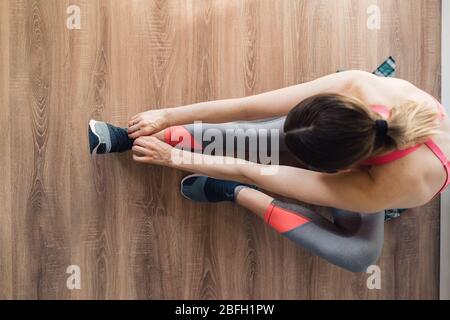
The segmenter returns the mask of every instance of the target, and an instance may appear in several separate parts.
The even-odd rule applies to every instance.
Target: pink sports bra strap
[[[443,165],[445,170],[446,170],[446,179],[443,185],[439,191],[437,193],[433,199],[443,191],[450,183],[450,163],[449,161],[440,148],[436,145],[432,139],[430,139],[425,143],[430,150],[436,155]]]
[[[441,161],[441,162],[445,163],[449,161],[447,159],[446,157],[442,151],[435,143],[432,139],[430,139],[426,142],[425,143]]]
[[[445,155],[439,146],[437,146],[433,140],[431,139],[430,139],[425,143],[430,150],[436,155],[443,165],[445,170],[446,170],[446,179],[444,184],[439,191],[435,196],[435,197],[441,193],[450,183],[450,162]],[[432,96],[432,97],[435,101],[437,103],[441,118],[442,119],[447,116],[445,109],[442,105],[437,99]]]
[[[396,160],[406,156],[411,153],[417,150],[421,146],[420,144],[403,150],[396,150],[389,153],[385,155],[381,156],[372,157],[367,159],[360,164],[365,165],[380,165],[388,163]]]

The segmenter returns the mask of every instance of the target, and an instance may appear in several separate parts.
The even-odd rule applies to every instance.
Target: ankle
[[[248,188],[248,186],[246,185],[237,185],[234,190],[234,202],[236,202],[238,198],[238,195],[242,189]]]

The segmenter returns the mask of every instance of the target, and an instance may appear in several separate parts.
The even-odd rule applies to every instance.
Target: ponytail
[[[400,149],[405,149],[424,142],[431,136],[437,133],[439,124],[438,120],[439,116],[436,106],[432,106],[425,104],[420,104],[416,102],[410,101],[392,108],[388,122],[388,130],[387,135],[391,138],[394,143],[395,148]]]

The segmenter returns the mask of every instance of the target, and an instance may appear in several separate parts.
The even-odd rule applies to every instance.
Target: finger
[[[139,121],[140,123],[141,117],[138,115],[136,115],[132,117],[129,121],[129,126],[133,126],[133,125],[138,123]]]
[[[128,133],[130,134],[140,129],[140,126],[138,122],[137,124],[135,124],[129,127],[128,129]]]
[[[135,144],[132,148],[132,151],[135,152],[136,152],[143,155],[149,156],[150,154],[149,150],[146,149],[146,148],[136,145]]]
[[[133,154],[132,158],[133,158],[134,161],[142,163],[145,163],[149,161],[149,158],[145,156],[140,156]]]
[[[135,115],[131,117],[130,121],[132,121],[138,118],[139,116],[140,118],[141,113],[139,113],[135,114]]]
[[[148,138],[147,142],[152,143],[150,144],[162,147],[168,146],[172,147],[164,141],[161,140],[154,136],[148,136]]]
[[[135,132],[134,132],[131,134],[129,134],[129,137],[133,139],[136,139],[142,135],[144,133],[140,130],[139,130]]]
[[[140,137],[134,141],[134,145],[137,145],[143,147],[147,147],[147,143],[143,137]]]

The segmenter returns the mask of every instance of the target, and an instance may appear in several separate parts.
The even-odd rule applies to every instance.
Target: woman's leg
[[[200,175],[191,175],[184,178],[181,183],[181,191],[183,196],[191,200],[199,202],[209,202],[232,201],[243,207],[247,208],[261,218],[274,229],[300,246],[338,266],[354,272],[365,272],[367,267],[375,263],[380,254],[383,243],[384,229],[384,212],[372,214],[363,214],[336,209],[332,209],[333,222],[302,206],[277,200],[251,186],[243,185],[237,182],[217,179]]]
[[[235,202],[255,213],[273,228],[284,236],[313,253],[336,265],[353,272],[365,272],[368,267],[376,262],[381,252],[384,235],[384,212],[372,214],[363,214],[333,209],[333,222],[330,221],[300,205],[279,201],[257,190],[249,188],[242,188],[236,196]]]
[[[217,124],[199,123],[170,127],[155,134],[153,136],[175,147],[211,154],[242,158],[266,164],[279,164],[279,156],[287,151],[284,141],[284,133],[283,129],[285,117],[260,121],[234,122]],[[90,150],[92,154],[98,154],[114,152],[122,152],[131,149],[134,141],[128,137],[127,130],[104,122],[91,120],[89,127],[89,136]]]
[[[158,138],[175,147],[187,149],[197,152],[249,159],[250,161],[268,164],[278,164],[279,155],[288,152],[284,140],[284,131],[283,129],[285,117],[278,118],[259,121],[241,121],[217,124],[201,123],[197,123],[170,127],[155,135]]]

